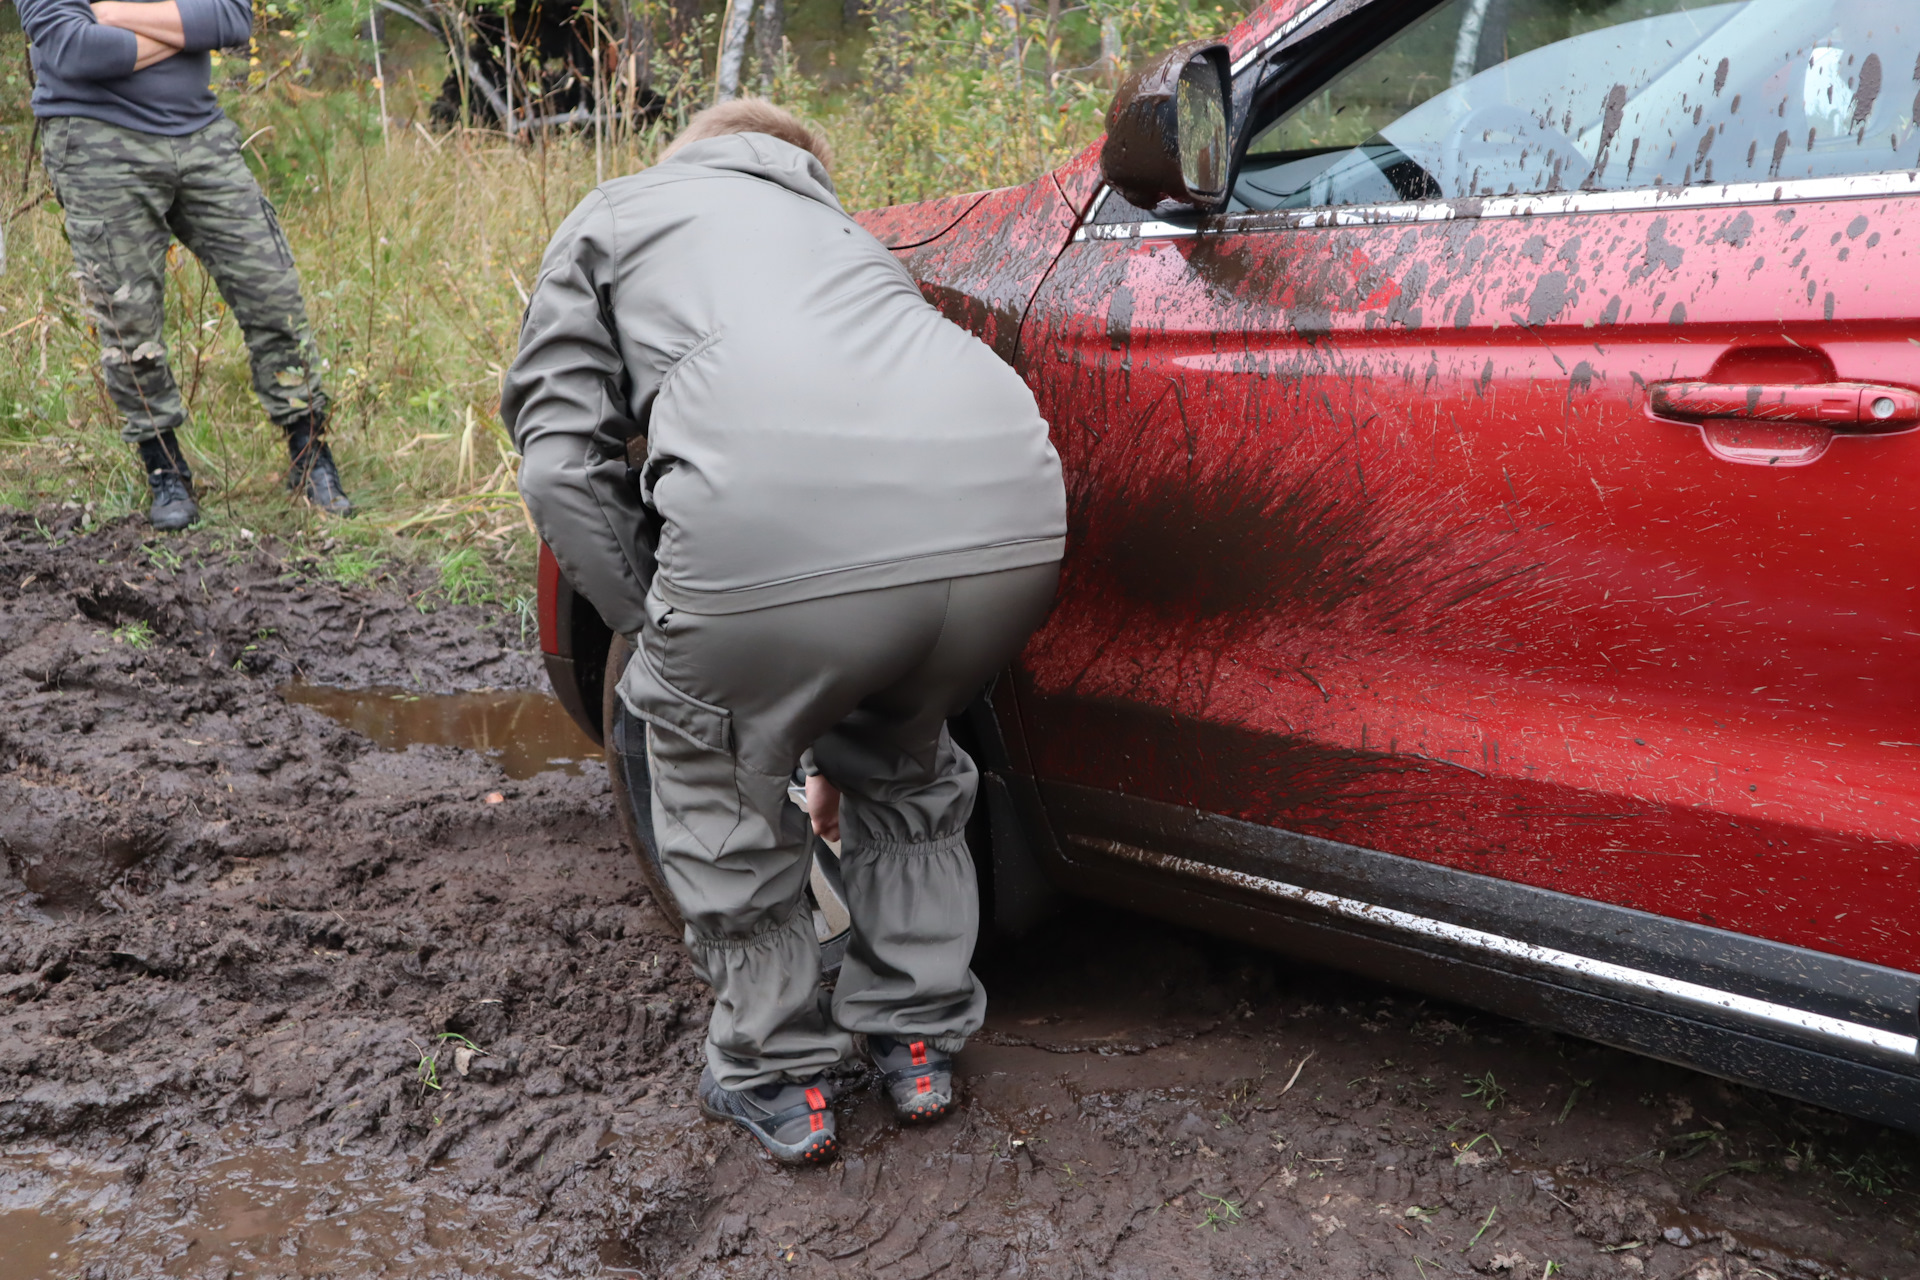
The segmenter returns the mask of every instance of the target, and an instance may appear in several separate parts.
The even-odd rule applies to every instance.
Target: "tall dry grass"
[[[681,45],[655,61],[655,84],[669,91],[667,114],[639,128],[549,134],[512,142],[490,129],[433,130],[425,123],[446,64],[437,46],[417,34],[384,49],[385,84],[372,83],[366,44],[321,26],[336,5],[277,37],[265,17],[255,59],[223,63],[223,101],[248,138],[248,158],[279,209],[298,261],[334,407],[332,433],[344,476],[364,515],[351,522],[325,522],[286,500],[284,447],[253,400],[240,332],[204,270],[177,246],[169,260],[167,345],[190,412],[184,439],[210,520],[312,540],[327,536],[349,569],[386,557],[437,562],[446,595],[516,603],[523,610],[534,537],[515,490],[516,456],[498,417],[499,376],[513,357],[522,307],[551,232],[598,179],[644,167],[687,114],[708,99],[709,49]],[[1140,52],[1229,24],[1233,15],[1184,0],[1135,0],[1132,8],[1043,8],[969,0],[896,0],[867,39],[859,73],[809,74],[789,55],[757,77],[775,97],[825,126],[836,142],[840,193],[852,209],[1028,180],[1096,137],[1116,67],[1099,56],[1124,19],[1128,42]],[[0,35],[0,219],[5,219],[8,264],[0,279],[0,504],[72,501],[98,519],[145,509],[145,486],[96,371],[96,351],[74,291],[62,221],[30,152],[21,35]]]

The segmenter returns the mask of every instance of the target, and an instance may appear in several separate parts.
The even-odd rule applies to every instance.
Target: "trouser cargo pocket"
[[[708,857],[718,857],[741,820],[741,808],[731,715],[726,709],[703,702],[665,682],[643,647],[629,663],[618,690],[630,711],[649,724],[648,744],[653,781],[655,820],[679,827]]]

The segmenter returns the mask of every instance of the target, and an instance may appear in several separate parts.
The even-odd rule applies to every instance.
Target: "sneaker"
[[[898,1119],[904,1124],[924,1124],[939,1120],[953,1108],[952,1056],[922,1039],[903,1041],[871,1033],[867,1038],[869,1058],[882,1075],[882,1083]]]
[[[720,1088],[709,1069],[704,1069],[697,1090],[701,1110],[708,1118],[732,1122],[753,1135],[777,1162],[789,1165],[825,1165],[838,1155],[835,1122],[827,1086],[818,1078],[803,1084],[779,1082],[737,1091]]]
[[[159,437],[140,442],[138,447],[152,497],[148,518],[152,528],[162,531],[181,531],[198,519],[199,512],[192,484],[191,472],[172,433],[168,432]]]
[[[291,462],[286,481],[288,489],[302,497],[315,508],[326,514],[341,517],[353,515],[354,506],[346,494],[329,447],[317,432],[304,424],[287,432]]]

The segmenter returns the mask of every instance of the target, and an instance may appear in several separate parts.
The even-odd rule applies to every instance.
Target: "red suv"
[[[1016,366],[1036,392],[1068,474],[1072,535],[1058,607],[1024,654],[960,725],[988,778],[974,842],[994,917],[1015,932],[1037,919],[1055,889],[1097,897],[1920,1131],[1920,456],[1920,11],[1908,0],[1635,0],[1276,0],[1219,43],[1188,44],[1142,67],[1119,92],[1104,143],[1032,184],[862,214],[941,308]],[[542,556],[541,633],[558,694],[593,733],[601,731],[605,668],[626,650]],[[648,872],[644,763],[616,705],[608,738],[623,812]],[[840,918],[820,873],[823,938]]]

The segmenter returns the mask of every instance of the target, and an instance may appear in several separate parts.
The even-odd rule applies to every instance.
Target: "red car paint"
[[[556,557],[543,540],[538,547],[537,584],[538,619],[543,655],[560,656],[562,652],[559,622],[561,572]]]
[[[1406,225],[1300,226],[1164,239],[1070,239],[1098,189],[1097,147],[1046,179],[981,197],[960,222],[900,254],[934,303],[1014,362],[1038,396],[1069,475],[1073,536],[1059,605],[1018,665],[1018,702],[1035,776],[1184,805],[1899,969],[1920,968],[1920,434],[1656,414],[1649,387],[1676,382],[1920,388],[1920,310],[1909,287],[1920,245],[1920,204],[1902,197],[1478,218],[1465,201],[1445,220]],[[1231,36],[1236,56],[1305,5],[1266,6]],[[905,244],[919,206],[862,215]]]

